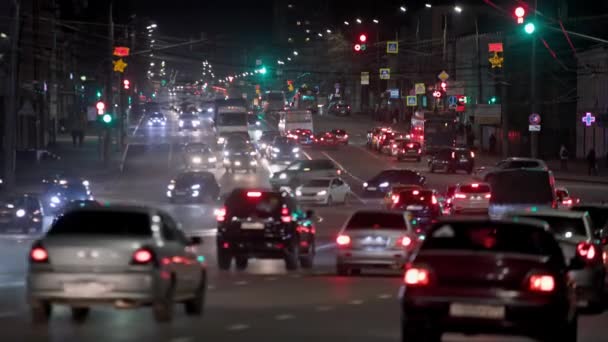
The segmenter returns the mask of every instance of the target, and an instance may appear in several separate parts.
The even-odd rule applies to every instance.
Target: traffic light
[[[496,104],[497,102],[497,97],[495,96],[493,96],[488,99],[488,104]]]
[[[528,22],[524,27],[524,29],[525,33],[529,34],[533,34],[535,31],[535,24],[532,22]]]
[[[514,10],[514,13],[518,24],[523,24],[524,22],[524,17],[526,13],[525,7],[519,6]]]
[[[367,41],[367,37],[366,34],[361,34],[359,37],[359,42],[361,43],[365,43]]]
[[[97,114],[99,115],[103,115],[105,112],[105,103],[101,101],[98,101],[96,104]]]
[[[358,40],[357,43],[354,44],[353,48],[355,52],[361,52],[366,50],[367,48],[367,35],[364,33],[363,33],[358,36]]]
[[[440,86],[442,90],[443,91],[445,92],[447,87],[447,83],[445,82],[441,82]]]
[[[457,100],[457,103],[456,112],[464,112],[466,109],[466,105],[468,101],[467,97],[463,95],[458,95],[456,96]]]
[[[106,113],[101,116],[101,120],[104,124],[108,125],[112,124],[113,120],[113,118],[112,114],[108,113]]]
[[[96,96],[98,100],[101,99],[102,95],[102,94],[101,90],[97,90],[96,92]]]
[[[123,87],[125,90],[129,90],[130,88],[130,81],[126,79],[124,80],[123,81]]]

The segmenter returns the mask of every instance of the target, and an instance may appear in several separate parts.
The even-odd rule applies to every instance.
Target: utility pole
[[[538,102],[536,98],[536,56],[536,36],[534,35],[530,38],[532,38],[530,69],[530,98],[531,110],[529,114],[538,113]],[[530,132],[530,138],[531,158],[538,158],[538,144],[539,132]],[[536,20],[537,14],[537,5],[538,1],[536,0],[534,2],[534,16]]]
[[[509,120],[507,103],[508,103],[507,97],[508,93],[508,84],[506,74],[506,62],[501,69],[499,73],[498,81],[500,85],[501,95],[500,94],[501,102],[501,127],[502,133],[501,146],[502,157],[506,159],[509,155],[509,140],[508,136],[509,130]],[[508,48],[507,43],[507,36],[505,32],[502,41],[505,52]]]
[[[113,4],[110,0],[109,9],[109,48],[108,55],[109,73],[107,78],[105,96],[106,94],[106,109],[110,114],[114,112],[113,97],[113,77],[114,73],[112,59],[113,61],[114,34],[113,11]],[[103,142],[103,160],[104,166],[108,167],[110,163],[111,141],[111,128],[107,125],[102,128],[104,137]]]
[[[18,64],[19,56],[18,54],[20,26],[20,0],[13,0],[14,8],[14,16],[10,39],[11,39],[11,52],[10,65],[7,89],[7,102],[4,129],[4,178],[3,180],[5,188],[10,191],[15,187],[15,172],[16,160],[15,156],[16,144],[16,139],[17,103],[17,96]]]

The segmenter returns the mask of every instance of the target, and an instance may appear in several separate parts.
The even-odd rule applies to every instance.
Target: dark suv
[[[467,148],[443,148],[433,155],[429,161],[429,171],[432,173],[438,170],[441,170],[450,173],[454,173],[459,170],[465,171],[469,174],[471,174],[473,170],[475,162],[474,161],[475,156],[474,152]]]
[[[298,205],[293,197],[287,193],[268,190],[242,188],[233,190],[226,199],[224,207],[216,211],[216,217],[218,225],[217,240],[217,257],[219,268],[223,270],[228,270],[234,257],[236,268],[240,270],[247,268],[249,258],[272,259],[284,259],[287,270],[296,270],[299,264],[302,268],[312,268],[315,251],[315,228],[311,220],[312,210],[304,213]]]

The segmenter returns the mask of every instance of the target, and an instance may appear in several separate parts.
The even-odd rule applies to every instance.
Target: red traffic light
[[[440,87],[441,85],[442,90],[445,91],[447,86],[447,83],[445,82],[441,82]]]
[[[96,107],[98,115],[101,115],[105,113],[105,103],[101,101],[100,101],[96,103]]]
[[[365,43],[367,41],[367,37],[366,34],[362,34],[359,36],[359,40],[361,43]]]
[[[520,6],[515,9],[514,13],[517,19],[517,23],[520,24],[521,24],[524,22],[524,18],[523,17],[525,16],[526,12],[524,8],[525,7]]]
[[[125,79],[124,81],[123,79],[123,85],[124,89],[128,89],[126,90],[130,89],[130,81]]]
[[[356,52],[360,52],[361,50],[361,46],[360,44],[356,44],[354,45],[354,49]]]

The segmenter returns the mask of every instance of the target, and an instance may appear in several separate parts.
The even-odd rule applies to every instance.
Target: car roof
[[[118,203],[114,204],[106,205],[91,207],[79,208],[69,211],[72,213],[82,211],[91,212],[89,211],[102,212],[111,212],[132,213],[136,213],[150,215],[155,213],[159,213],[166,214],[165,212],[158,209],[153,208],[141,205],[123,204]]]
[[[541,164],[545,164],[545,162],[543,160],[535,158],[519,157],[510,157],[503,160],[501,161],[526,161],[537,162]]]
[[[580,203],[582,204],[577,204],[572,207],[573,208],[586,208],[603,209],[608,210],[608,203]]]
[[[541,220],[535,219],[523,218],[512,218],[508,217],[500,219],[495,219],[481,218],[477,216],[460,216],[456,218],[452,217],[438,217],[435,226],[452,223],[458,224],[475,223],[486,223],[490,224],[494,223],[503,224],[523,224],[536,227],[544,230],[549,232],[549,224]]]
[[[585,212],[581,212],[566,210],[557,210],[545,209],[541,209],[535,212],[521,211],[517,211],[510,214],[512,216],[545,216],[552,217],[573,218],[583,218],[586,214]]]

